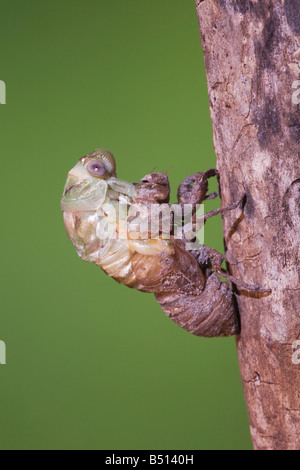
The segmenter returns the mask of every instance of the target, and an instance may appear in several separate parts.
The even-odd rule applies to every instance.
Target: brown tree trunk
[[[221,176],[222,204],[226,206],[237,200],[245,193],[247,200],[243,215],[236,221],[236,212],[224,216],[224,235],[230,272],[248,283],[272,288],[272,296],[259,296],[239,291],[237,297],[243,331],[237,341],[241,372],[248,409],[254,448],[260,450],[300,450],[300,368],[293,354],[300,336],[300,277],[299,272],[300,252],[299,248],[300,228],[300,132],[299,94],[295,93],[300,74],[300,12],[298,0],[196,0],[202,43],[204,52],[217,163]]]

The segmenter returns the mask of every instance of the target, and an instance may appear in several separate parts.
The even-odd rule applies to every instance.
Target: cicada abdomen
[[[240,333],[240,323],[234,303],[233,294],[226,283],[222,282],[218,277],[216,273],[213,273],[207,278],[205,287],[200,295],[180,294],[159,294],[155,296],[166,315],[181,327],[187,331],[197,336],[209,337],[230,336]]]

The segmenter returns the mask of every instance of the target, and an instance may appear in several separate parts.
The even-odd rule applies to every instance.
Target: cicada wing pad
[[[94,181],[88,181],[81,183],[75,183],[67,189],[64,193],[61,203],[62,210],[65,212],[77,212],[96,211],[104,202],[106,198],[108,185],[106,181],[102,180],[98,180]]]

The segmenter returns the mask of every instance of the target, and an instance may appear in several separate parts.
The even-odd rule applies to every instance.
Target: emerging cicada
[[[186,238],[179,239],[175,238],[171,220],[171,233],[169,239],[162,236],[161,227],[155,236],[150,237],[149,216],[144,217],[144,232],[141,238],[141,225],[128,232],[128,224],[133,217],[129,215],[128,208],[143,206],[151,210],[152,205],[168,204],[170,192],[169,182],[166,174],[153,173],[145,177],[137,184],[130,183],[117,179],[115,158],[108,150],[101,149],[82,157],[68,175],[62,200],[62,208],[66,230],[79,255],[83,260],[92,262],[101,267],[105,273],[120,283],[144,292],[154,293],[164,312],[181,327],[196,335],[209,337],[239,334],[240,326],[231,288],[228,284],[220,280],[218,273],[246,289],[257,290],[221,271],[223,257],[214,250],[204,246],[192,251],[186,249]],[[190,204],[194,215],[198,204],[209,198],[216,197],[218,193],[208,195],[208,178],[218,175],[215,169],[202,173],[198,173],[184,180],[179,188],[178,197],[180,205]],[[205,214],[204,219],[224,211],[236,208],[240,202],[231,206]]]

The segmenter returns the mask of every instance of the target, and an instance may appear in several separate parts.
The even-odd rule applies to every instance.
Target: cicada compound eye
[[[100,162],[96,160],[94,161],[90,161],[87,166],[87,170],[90,171],[88,172],[94,176],[102,177],[106,172],[107,171],[104,165]]]
[[[81,162],[86,168],[92,176],[98,176],[99,178],[103,178],[116,177],[116,164],[115,159],[112,153],[105,149],[96,149],[94,152],[81,158]]]

